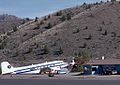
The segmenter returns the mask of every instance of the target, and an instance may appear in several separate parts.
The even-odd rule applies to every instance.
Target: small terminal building
[[[104,59],[100,60],[90,60],[88,63],[84,64],[83,68],[84,70],[84,75],[111,75],[120,74],[120,59]]]

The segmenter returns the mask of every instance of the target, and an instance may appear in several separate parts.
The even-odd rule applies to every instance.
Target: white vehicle
[[[16,67],[11,66],[7,61],[5,61],[1,63],[1,66],[2,74],[35,74],[40,73],[40,69],[49,67],[51,69],[55,71],[56,73],[56,71],[60,71],[61,69],[66,68],[71,64],[73,65],[74,63],[74,61],[69,64],[67,62],[61,61],[55,61],[47,62],[39,64],[33,64],[28,66]]]

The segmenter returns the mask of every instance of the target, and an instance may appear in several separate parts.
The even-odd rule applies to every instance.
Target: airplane
[[[34,64],[26,66],[18,67],[14,67],[11,65],[6,61],[2,62],[1,65],[2,74],[4,75],[5,74],[37,74],[41,72],[39,71],[43,68],[47,68],[47,67],[51,69],[52,71],[56,72],[60,72],[60,70],[64,70],[65,68],[65,73],[69,72],[67,71],[69,70],[66,70],[69,65],[74,65],[75,63],[73,59],[71,63],[70,61],[70,63],[59,60],[57,61],[52,61],[38,64]]]

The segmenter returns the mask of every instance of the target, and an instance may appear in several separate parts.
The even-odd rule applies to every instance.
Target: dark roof
[[[84,65],[105,65],[116,64],[120,64],[120,59],[106,59],[102,60],[91,60],[87,63]]]

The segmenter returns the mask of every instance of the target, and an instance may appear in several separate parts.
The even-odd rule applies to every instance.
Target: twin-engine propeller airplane
[[[47,67],[54,71],[55,72],[60,72],[60,70],[62,70],[67,69],[67,71],[65,70],[65,73],[69,72],[68,71],[67,66],[68,67],[70,65],[74,65],[75,64],[73,59],[72,62],[68,63],[63,61],[58,60],[60,61],[54,61],[37,64],[33,64],[28,66],[16,67],[14,67],[11,65],[6,61],[2,62],[1,65],[2,74],[36,74],[40,73],[40,72],[42,68],[47,68]]]

